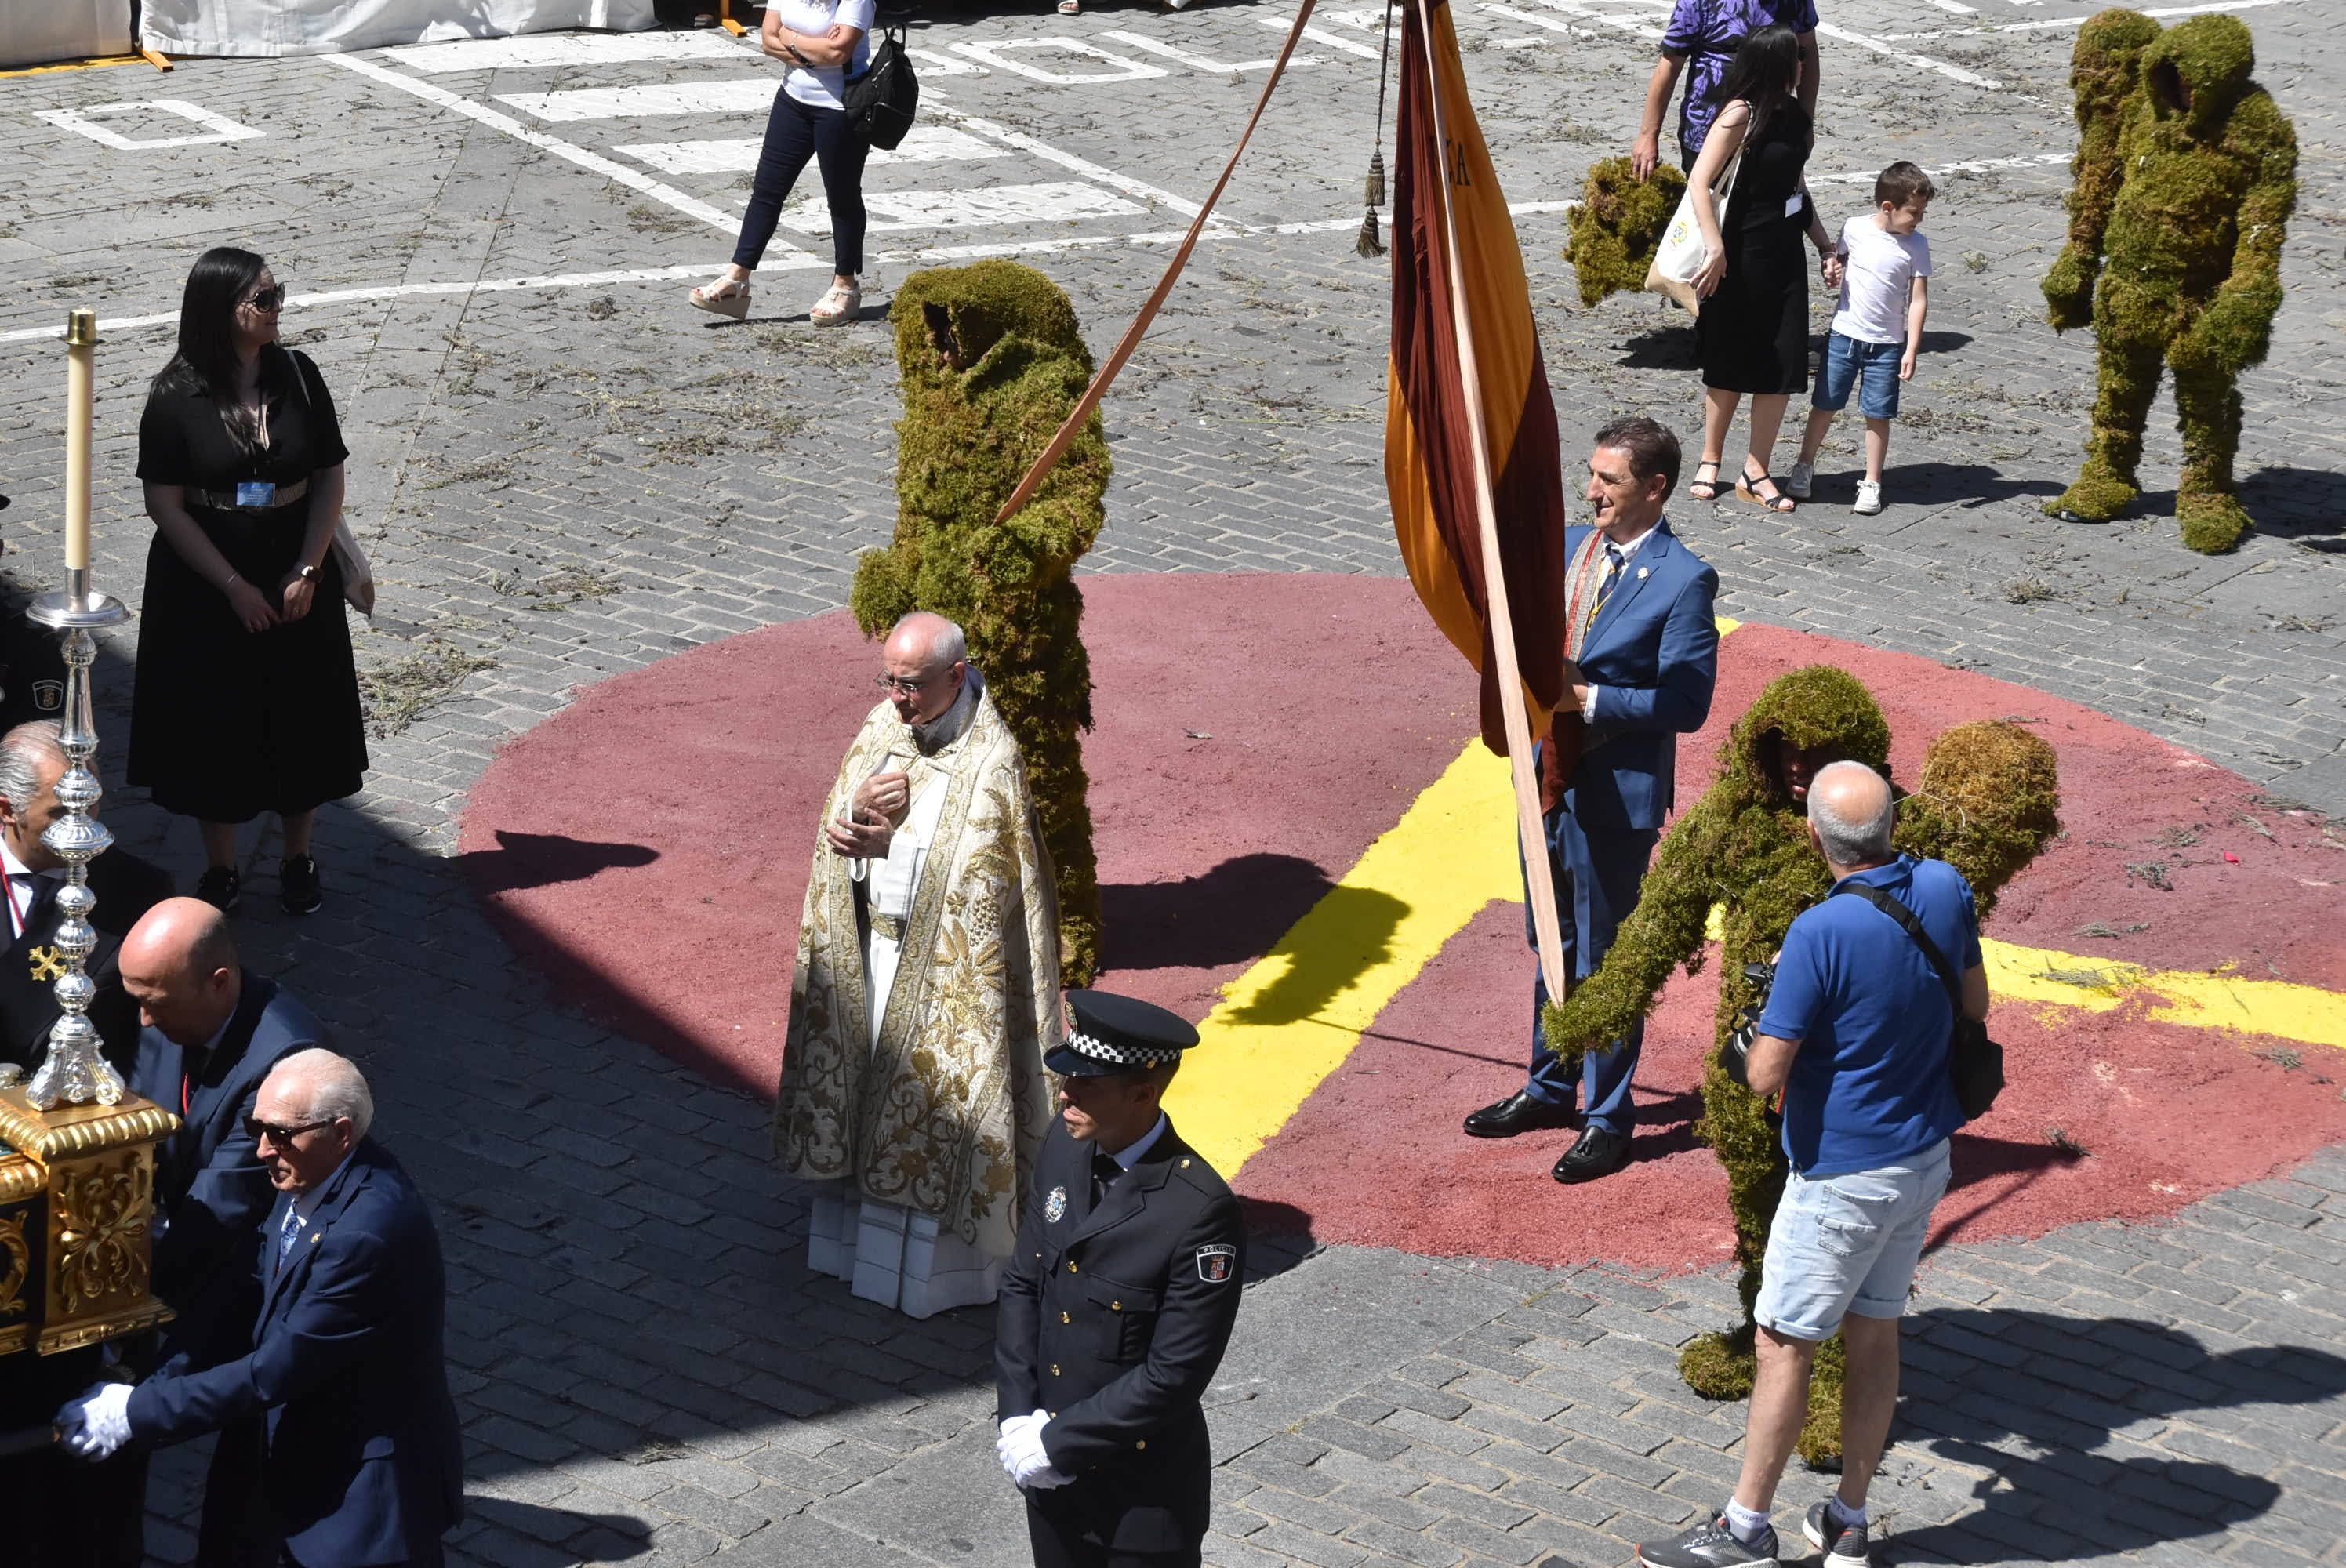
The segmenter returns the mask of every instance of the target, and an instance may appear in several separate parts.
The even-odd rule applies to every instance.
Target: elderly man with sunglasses
[[[372,1098],[355,1065],[331,1052],[310,1048],[282,1058],[263,1082],[245,1126],[278,1197],[260,1230],[259,1314],[245,1354],[200,1369],[177,1362],[136,1386],[104,1384],[66,1405],[57,1418],[69,1452],[100,1460],[128,1443],[161,1445],[219,1431],[205,1496],[203,1532],[207,1561],[316,1568],[439,1568],[443,1535],[462,1515],[462,1451],[443,1351],[445,1282],[436,1230],[423,1197],[391,1155],[369,1136]]]
[[[941,616],[915,611],[885,639],[879,681],[886,695],[866,716],[825,807],[803,911],[775,1124],[776,1150],[786,1170],[811,1185],[810,1268],[849,1282],[853,1294],[919,1317],[993,1298],[1014,1246],[1035,1155],[1053,1113],[1042,1057],[1062,1036],[1056,898],[1018,746],[967,657],[963,631]]]

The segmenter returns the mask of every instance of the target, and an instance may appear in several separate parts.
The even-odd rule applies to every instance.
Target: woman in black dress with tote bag
[[[127,776],[168,810],[199,820],[207,862],[197,893],[225,911],[239,899],[235,827],[267,810],[280,814],[285,834],[279,894],[289,913],[308,914],[323,898],[311,839],[317,807],[359,791],[368,762],[340,565],[332,548],[343,502],[345,449],[330,393],[312,361],[276,342],[283,292],[259,255],[223,246],[198,258],[184,290],[177,353],[154,381],[140,425],[138,474],[157,532],[148,558]]]
[[[1796,504],[1777,487],[1769,463],[1790,396],[1807,388],[1809,365],[1808,273],[1800,239],[1805,232],[1824,260],[1829,284],[1839,283],[1832,244],[1804,188],[1804,170],[1813,136],[1812,122],[1800,103],[1800,54],[1798,37],[1790,27],[1773,24],[1747,35],[1715,93],[1719,110],[1689,177],[1694,209],[1709,254],[1691,282],[1701,301],[1697,325],[1706,392],[1703,453],[1688,491],[1693,500],[1708,501],[1717,494],[1726,434],[1742,395],[1750,394],[1749,447],[1735,486],[1738,495],[1782,513]],[[1723,214],[1713,190],[1739,152],[1741,158]]]

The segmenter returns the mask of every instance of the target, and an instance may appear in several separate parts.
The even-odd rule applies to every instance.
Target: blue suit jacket
[[[1698,729],[1707,719],[1715,687],[1719,637],[1713,611],[1717,572],[1674,536],[1665,519],[1643,543],[1629,565],[1628,580],[1611,591],[1585,638],[1580,663],[1585,681],[1602,687],[1565,803],[1583,827],[1659,830],[1674,803],[1676,735]],[[1590,529],[1582,524],[1566,529],[1566,559],[1573,560]]]
[[[363,1568],[422,1558],[462,1514],[462,1445],[445,1373],[444,1340],[445,1283],[436,1231],[422,1196],[386,1151],[369,1138],[328,1178],[281,1268],[276,1267],[278,1229],[292,1197],[281,1194],[261,1230],[261,1307],[249,1354],[199,1371],[158,1374],[134,1390],[128,1412],[134,1441],[162,1444],[188,1439],[249,1417],[263,1418],[262,1486],[290,1553],[304,1563]]]
[[[308,1009],[269,980],[244,970],[239,1003],[217,1043],[208,1051],[189,1051],[151,1027],[142,1030],[130,1081],[132,1090],[168,1110],[184,1106],[182,1126],[157,1150],[153,1289],[182,1315],[171,1332],[176,1344],[191,1344],[214,1299],[238,1297],[250,1282],[250,1264],[240,1256],[278,1199],[242,1119],[251,1114],[259,1088],[276,1062],[293,1052],[322,1044],[325,1032]],[[250,1314],[229,1329],[240,1338],[250,1323]],[[230,1348],[229,1356],[241,1354],[250,1342]]]

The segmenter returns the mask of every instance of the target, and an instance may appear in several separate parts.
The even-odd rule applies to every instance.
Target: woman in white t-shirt
[[[842,104],[845,81],[869,68],[868,32],[873,21],[876,0],[770,0],[760,36],[763,52],[790,66],[773,105],[733,261],[715,281],[692,290],[688,300],[698,308],[740,320],[748,312],[752,274],[774,232],[784,202],[811,158],[819,164],[831,217],[835,275],[829,291],[808,312],[813,324],[831,327],[852,320],[861,306],[859,274],[867,219],[861,181],[869,146],[852,126]]]

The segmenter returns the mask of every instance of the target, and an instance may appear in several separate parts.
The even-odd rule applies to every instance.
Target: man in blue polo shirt
[[[1964,1120],[1948,1076],[1953,1023],[1946,988],[1927,955],[1895,920],[1861,896],[1831,896],[1802,913],[1790,928],[1749,1061],[1749,1086],[1761,1095],[1783,1092],[1783,1145],[1792,1170],[1772,1223],[1756,1309],[1758,1364],[1739,1487],[1723,1511],[1678,1539],[1640,1545],[1639,1558],[1659,1568],[1742,1568],[1778,1561],[1769,1507],[1804,1420],[1816,1346],[1840,1329],[1847,1355],[1842,1411],[1842,1478],[1836,1497],[1810,1510],[1804,1533],[1825,1553],[1824,1568],[1867,1568],[1867,1492],[1883,1449],[1898,1391],[1900,1319],[1934,1207],[1949,1183],[1949,1137]],[[1808,795],[1808,830],[1837,882],[1877,888],[1908,908],[1961,977],[1965,1014],[1984,1020],[1990,1003],[1971,888],[1951,864],[1901,855],[1891,845],[1896,813],[1888,783],[1865,764],[1842,760],[1819,771]]]

